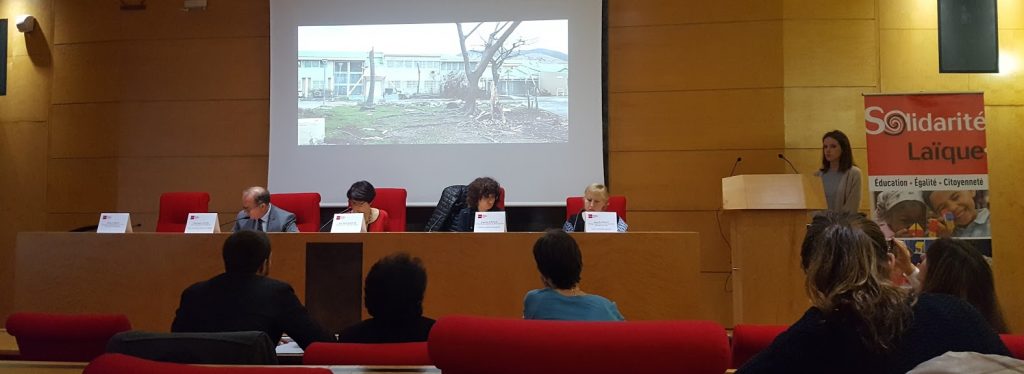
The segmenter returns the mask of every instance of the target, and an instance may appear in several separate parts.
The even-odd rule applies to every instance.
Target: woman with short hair
[[[377,195],[374,186],[367,181],[358,181],[353,184],[347,192],[348,204],[348,208],[351,212],[363,214],[367,227],[367,232],[390,232],[389,219],[388,213],[384,210],[372,207],[371,205]]]
[[[601,296],[589,294],[581,290],[579,285],[582,271],[582,254],[575,240],[563,230],[549,230],[536,241],[533,250],[534,258],[545,288],[528,291],[524,301],[524,319],[560,320],[619,321],[624,320],[615,303]]]
[[[476,179],[467,186],[466,201],[466,207],[460,210],[456,215],[452,226],[454,231],[465,232],[473,232],[475,227],[475,213],[481,211],[500,211],[497,205],[497,201],[500,196],[500,186],[497,181],[489,177],[481,177]]]

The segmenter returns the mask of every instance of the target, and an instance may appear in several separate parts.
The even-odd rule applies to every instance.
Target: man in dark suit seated
[[[193,284],[182,293],[180,304],[171,328],[171,332],[204,332],[263,331],[276,343],[280,340],[282,333],[286,333],[303,348],[316,341],[332,341],[331,336],[314,321],[300,302],[289,284],[267,277],[269,270],[270,243],[265,233],[246,230],[232,234],[224,243],[223,256],[225,272],[209,280]]]
[[[298,232],[296,221],[296,216],[292,213],[271,204],[269,191],[263,187],[255,186],[242,191],[242,210],[238,213],[233,230],[235,232],[246,230],[269,232]]]

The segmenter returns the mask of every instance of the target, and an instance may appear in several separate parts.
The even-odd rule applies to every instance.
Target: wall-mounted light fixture
[[[15,20],[16,26],[18,31],[24,33],[29,33],[35,30],[36,26],[36,20],[34,16],[28,15],[18,15]]]

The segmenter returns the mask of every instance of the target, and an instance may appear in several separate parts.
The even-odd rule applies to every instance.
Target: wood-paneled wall
[[[1019,70],[996,75],[938,74],[934,0],[722,0],[609,0],[609,182],[614,193],[630,196],[630,229],[698,231],[701,235],[701,267],[705,317],[730,325],[729,251],[715,216],[720,203],[720,178],[727,175],[736,157],[744,157],[738,173],[782,173],[788,169],[775,155],[782,151],[806,174],[819,166],[820,135],[831,128],[859,135],[863,121],[861,92],[984,90],[990,126],[989,149],[998,287],[1012,327],[1024,327],[1024,300],[1010,297],[1024,282],[1024,253],[1014,247],[1024,239],[1019,194],[1024,193],[1024,155],[1013,147],[1024,142],[1024,93]],[[24,230],[61,230],[94,223],[100,210],[131,211],[145,231],[154,228],[158,193],[173,190],[210,190],[213,210],[228,215],[236,211],[241,187],[266,183],[268,138],[269,58],[269,6],[267,1],[218,0],[203,12],[181,12],[176,1],[148,2],[145,12],[119,11],[117,2],[98,0],[0,0],[0,18],[28,12],[40,19],[41,32],[27,38],[10,27],[9,96],[0,97],[0,287],[0,316],[9,312],[14,234]],[[1024,6],[1015,1],[999,1],[1000,44],[1003,55],[1024,60]],[[857,163],[867,169],[863,136],[852,136]]]

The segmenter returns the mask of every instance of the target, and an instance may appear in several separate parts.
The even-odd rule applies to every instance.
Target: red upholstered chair
[[[181,373],[190,374],[332,374],[331,369],[320,367],[264,367],[242,366],[206,366],[159,362],[147,360],[121,354],[105,354],[91,361],[85,368],[82,374],[134,374],[138,373],[157,374],[177,374]]]
[[[789,326],[781,325],[761,325],[741,324],[734,327],[732,339],[732,368],[739,368],[750,359],[769,346],[779,334],[786,330]]]
[[[303,360],[303,365],[359,365],[363,366],[372,365],[400,366],[411,365],[432,365],[426,342],[365,344],[345,343],[313,343],[304,351]]]
[[[387,212],[389,218],[388,227],[391,232],[406,232],[407,191],[403,188],[375,188],[376,196],[371,204],[372,206]]]
[[[1020,359],[1024,360],[1024,335],[1001,334],[1000,336],[1004,344],[1007,347],[1014,358]]]
[[[296,224],[300,232],[318,232],[320,225],[320,207],[321,197],[319,193],[281,193],[277,194],[271,194],[271,204],[279,207],[296,215]]]
[[[20,353],[20,359],[32,361],[65,361],[86,362],[104,353],[107,344],[110,337],[120,332],[130,330],[132,326],[125,315],[110,315],[88,314],[74,315],[20,312],[9,315],[5,325],[8,333],[15,337]]]
[[[606,211],[616,212],[619,218],[626,222],[627,200],[625,196],[617,195],[609,196],[609,203],[606,209]],[[575,196],[566,198],[566,218],[567,220],[572,216],[580,212],[584,208],[583,197],[579,196]]]
[[[499,210],[504,211],[505,209],[505,199],[506,195],[504,187],[499,187],[499,195],[496,201],[495,205],[497,206]]]
[[[159,215],[156,232],[184,232],[186,225],[187,217],[189,213],[203,213],[208,212],[210,197],[208,193],[204,192],[168,192],[161,195],[160,200]]]
[[[610,374],[631,373],[661,373],[722,374],[729,366],[730,352],[724,327],[712,321],[615,322],[549,321],[458,316],[440,318],[432,329],[427,343],[430,356],[436,366],[447,374],[486,373],[497,374],[510,373],[557,374],[566,373]]]

